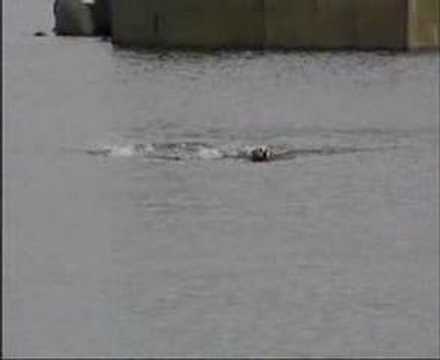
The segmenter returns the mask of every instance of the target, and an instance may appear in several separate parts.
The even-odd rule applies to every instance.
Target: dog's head
[[[266,146],[258,146],[258,147],[252,150],[251,153],[251,160],[255,162],[261,162],[268,161],[272,158],[272,153],[270,149]]]

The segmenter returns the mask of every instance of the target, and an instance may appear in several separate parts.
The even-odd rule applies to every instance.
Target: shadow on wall
[[[55,24],[54,31],[57,35],[80,36],[111,36],[110,15],[110,0],[55,0],[53,11],[54,9]]]

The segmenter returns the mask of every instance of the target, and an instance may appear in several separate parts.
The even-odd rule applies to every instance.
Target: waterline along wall
[[[250,48],[369,49],[412,49],[439,48],[440,30],[440,0],[94,0],[94,6],[88,8],[81,4],[85,0],[57,0],[64,12],[60,11],[57,21],[62,25],[66,23],[79,35],[103,34],[111,32],[114,43],[121,46],[140,47],[146,48],[151,47],[216,48]]]

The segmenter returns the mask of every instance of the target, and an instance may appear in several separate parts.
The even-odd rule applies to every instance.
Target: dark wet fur
[[[44,37],[48,36],[46,32],[42,31],[37,31],[32,34],[36,37]]]

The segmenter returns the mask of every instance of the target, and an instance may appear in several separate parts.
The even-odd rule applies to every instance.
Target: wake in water
[[[364,148],[348,146],[343,147],[331,146],[327,146],[311,148],[297,148],[287,145],[262,145],[248,146],[227,145],[216,147],[205,143],[197,142],[168,142],[164,143],[99,146],[84,151],[89,155],[109,157],[140,157],[168,161],[201,160],[210,160],[229,159],[246,160],[256,162],[263,162],[287,160],[291,160],[301,156],[328,156],[332,155],[364,152],[379,151],[395,148],[397,146],[385,147],[364,147]]]

